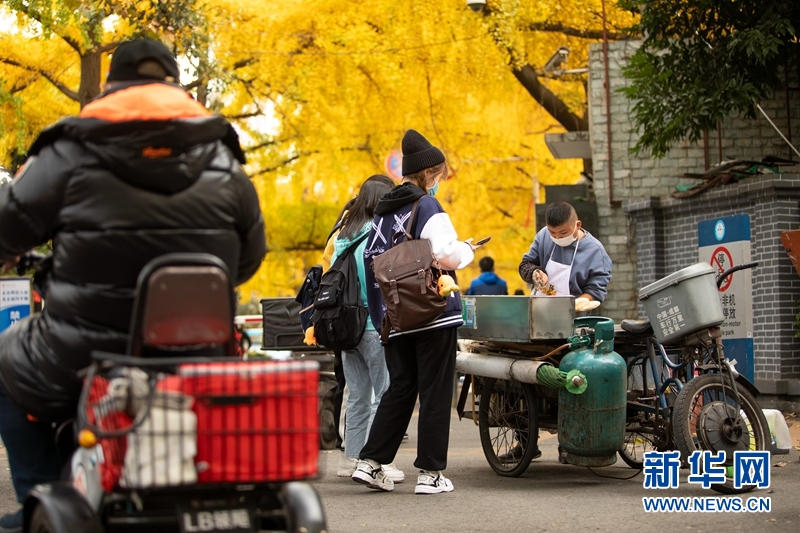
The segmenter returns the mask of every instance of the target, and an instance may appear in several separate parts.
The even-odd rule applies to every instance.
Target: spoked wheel
[[[538,446],[538,405],[536,401],[535,388],[531,385],[517,382],[487,378],[481,392],[479,408],[479,426],[482,448],[489,464],[498,475],[512,477],[520,476],[528,467]]]
[[[648,359],[635,359],[628,365],[628,388],[627,393],[628,399],[626,425],[626,430],[622,447],[618,452],[623,461],[630,467],[636,469],[642,469],[644,464],[644,453],[651,451],[669,449],[671,440],[668,427],[663,416],[658,418],[655,413],[659,404],[652,377],[648,378],[647,374],[644,370]]]
[[[626,430],[622,447],[618,452],[623,461],[630,467],[636,469],[642,469],[644,465],[644,453],[657,450],[657,439],[652,428],[643,427],[641,423],[635,422],[628,422],[626,425]]]
[[[715,454],[721,451],[726,451],[726,465],[733,465],[734,451],[764,451],[770,449],[770,439],[768,426],[762,411],[753,396],[741,386],[736,387],[740,401],[736,400],[729,378],[720,374],[704,374],[689,381],[678,396],[673,411],[673,428],[676,444],[684,461],[696,450],[709,450]],[[712,489],[725,494],[734,494],[747,492],[753,489],[755,485],[748,485],[738,489],[733,487],[733,480],[730,475],[724,484],[711,485]]]

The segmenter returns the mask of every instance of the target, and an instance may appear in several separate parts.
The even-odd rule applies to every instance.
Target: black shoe
[[[14,513],[10,513],[0,517],[0,533],[22,533],[23,525],[23,510],[21,509]]]
[[[524,450],[520,444],[517,444],[508,452],[498,456],[498,460],[503,463],[514,462],[519,462],[522,458],[524,454]],[[532,460],[541,457],[542,453],[538,448],[533,451]]]

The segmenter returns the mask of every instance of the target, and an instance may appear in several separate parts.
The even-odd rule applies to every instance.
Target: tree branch
[[[24,3],[19,3],[19,7],[15,8],[15,10],[20,12],[44,26],[41,18],[37,12],[30,10],[30,6],[25,5]],[[72,48],[81,55],[82,51],[80,43],[68,36],[62,35],[53,28],[51,28],[54,32]]]
[[[584,117],[580,117],[571,112],[566,104],[540,82],[538,75],[530,65],[526,65],[519,69],[512,69],[513,74],[534,99],[554,118],[568,131],[588,131],[588,120]]]
[[[286,139],[274,139],[249,147],[242,149],[246,153],[258,150],[265,147],[283,143],[289,141],[297,136],[293,136]]]
[[[299,153],[274,166],[262,169],[250,175],[251,178],[277,170],[303,157],[319,153],[319,150],[313,150]],[[372,151],[369,140],[364,144],[348,147],[343,147],[339,149],[342,151],[364,151],[371,155]],[[281,140],[268,141],[259,145],[245,149],[245,152],[251,151],[274,144],[286,141],[287,139]]]
[[[265,168],[258,171],[250,175],[251,178],[271,172],[275,171],[305,156],[311,155],[319,151],[311,151],[297,154],[274,166]]]
[[[252,58],[248,58],[235,62],[232,68],[232,70],[236,70],[242,68],[251,64],[257,61],[256,58],[250,57]]]
[[[508,65],[517,79],[534,99],[538,103],[568,131],[588,131],[588,120],[584,117],[579,117],[570,111],[567,105],[545,86],[541,82],[533,67],[521,56],[513,46],[503,41],[502,37],[497,32],[491,31],[491,36],[497,46],[507,52],[509,56]],[[488,15],[484,10],[484,18]]]
[[[261,110],[255,111],[257,112],[244,113],[233,115],[224,115],[229,121],[234,120],[240,120],[264,115]]]
[[[114,41],[112,42],[98,46],[97,50],[101,53],[104,53],[116,48],[117,47],[123,42],[121,41]]]
[[[537,31],[561,33],[568,36],[590,39],[602,39],[603,35],[602,30],[595,30],[581,29],[569,27],[559,23],[537,23],[528,25],[527,29],[531,31]],[[621,39],[624,36],[620,33],[607,32],[608,39],[615,40]]]
[[[38,67],[30,65],[25,65],[12,59],[4,58],[0,58],[0,63],[2,63],[18,67],[23,69],[40,75],[46,79],[51,83],[65,95],[69,98],[77,102],[79,101],[78,93],[70,89],[64,84],[56,79],[53,75]]]
[[[198,78],[188,84],[184,85],[183,86],[184,89],[188,91],[189,90],[194,89],[198,87],[204,83],[204,82],[205,81],[200,78]]]

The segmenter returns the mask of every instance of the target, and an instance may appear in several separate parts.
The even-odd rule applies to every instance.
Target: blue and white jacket
[[[379,332],[386,308],[378,285],[371,267],[373,258],[391,248],[393,235],[400,232],[397,243],[403,242],[402,227],[406,225],[415,201],[421,199],[409,232],[416,238],[428,239],[431,243],[434,254],[444,270],[452,271],[465,267],[472,261],[474,254],[469,244],[457,240],[457,234],[447,214],[436,199],[428,195],[416,185],[406,182],[394,188],[381,199],[375,209],[375,215],[364,253],[368,308],[373,325]],[[404,334],[464,325],[461,315],[461,297],[459,292],[455,292],[450,295],[444,312],[431,322],[415,330],[400,332],[390,332],[389,339]],[[454,279],[456,273],[450,272]]]

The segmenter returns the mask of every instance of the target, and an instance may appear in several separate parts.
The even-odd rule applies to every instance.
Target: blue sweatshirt
[[[608,284],[611,279],[612,262],[601,243],[594,237],[584,230],[585,234],[583,238],[567,247],[560,247],[554,243],[546,227],[538,232],[528,252],[523,255],[523,260],[531,261],[538,266],[545,270],[552,253],[552,260],[562,264],[573,264],[570,276],[570,294],[577,297],[584,293],[590,294],[595,300],[602,302],[606,298]]]
[[[467,295],[506,295],[508,294],[506,282],[503,280],[493,272],[483,272],[477,279],[473,280],[467,292]]]
[[[375,215],[364,253],[368,306],[371,319],[376,330],[380,330],[383,317],[387,311],[378,285],[371,267],[373,258],[391,248],[393,235],[399,231],[401,236],[396,239],[397,243],[402,242],[402,226],[406,226],[415,201],[421,198],[410,232],[414,238],[429,239],[435,255],[443,269],[450,271],[466,267],[475,256],[469,244],[457,240],[457,234],[447,214],[436,199],[425,194],[425,191],[410,183],[403,183],[393,189],[382,198],[375,210]],[[461,294],[456,291],[450,295],[444,312],[428,324],[411,331],[389,333],[390,339],[399,335],[420,331],[462,326],[463,322],[461,316]],[[455,278],[456,273],[449,272]]]

